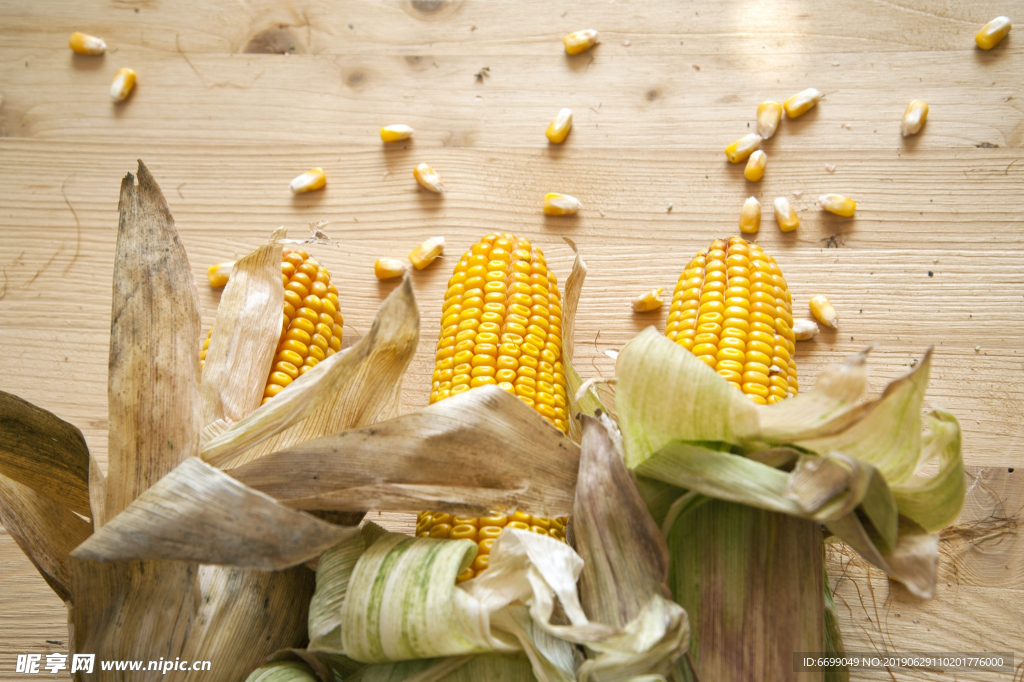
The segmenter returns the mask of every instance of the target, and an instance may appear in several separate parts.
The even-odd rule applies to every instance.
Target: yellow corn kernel
[[[1012,27],[1012,22],[1007,16],[999,16],[989,22],[976,34],[975,39],[977,44],[981,49],[990,50],[1001,42],[1010,31]]]
[[[576,214],[583,206],[579,200],[572,196],[555,193],[547,193],[544,198],[543,203],[543,210],[545,214],[556,216]]]
[[[567,53],[571,55],[577,55],[590,49],[599,42],[599,35],[597,30],[593,29],[585,29],[568,34],[562,39]]]
[[[755,403],[762,404],[773,403],[798,393],[796,367],[793,358],[795,352],[791,296],[777,263],[758,246],[737,236],[726,240],[715,240],[708,249],[697,254],[680,276],[669,311],[666,333],[669,339],[689,350]]]
[[[208,278],[211,287],[222,287],[226,285],[229,279],[230,274],[235,262],[226,262],[213,265],[208,268]]]
[[[380,135],[382,142],[389,143],[405,140],[409,138],[413,135],[413,130],[409,125],[396,124],[380,128]]]
[[[326,177],[323,170],[318,167],[310,170],[294,178],[290,184],[290,188],[293,193],[298,194],[318,190],[324,187],[326,183]]]
[[[660,308],[664,302],[660,296],[663,290],[663,286],[658,288],[651,290],[640,295],[633,300],[632,307],[634,312],[649,312]]]
[[[73,32],[69,39],[69,46],[74,52],[85,55],[100,55],[104,53],[107,47],[105,41],[98,37],[78,32]]]
[[[777,222],[782,232],[790,232],[796,230],[799,226],[800,222],[799,217],[786,197],[779,197],[774,200],[774,210]]]
[[[761,218],[761,204],[755,197],[751,196],[746,199],[742,208],[739,220],[739,228],[742,233],[747,234],[755,234],[759,229]]]
[[[420,185],[431,192],[438,193],[443,193],[443,186],[439,176],[432,167],[425,163],[420,163],[415,168],[413,172],[413,176]]]
[[[751,133],[742,137],[729,145],[725,148],[725,153],[729,161],[733,163],[737,163],[746,159],[751,153],[760,148],[762,140],[761,136],[755,133]]]
[[[408,266],[398,259],[385,257],[377,259],[374,265],[374,272],[377,279],[382,280],[390,279],[402,276],[406,271]]]
[[[794,319],[792,327],[796,340],[800,341],[809,340],[817,336],[819,332],[819,328],[816,321],[804,318]]]
[[[573,117],[572,110],[568,108],[562,108],[548,127],[546,131],[546,137],[551,143],[558,144],[562,143],[566,138],[571,129]]]
[[[413,249],[409,256],[410,260],[417,270],[421,270],[427,267],[443,253],[445,242],[444,236],[440,237],[433,237],[428,239]]]
[[[810,309],[814,317],[821,323],[827,327],[834,329],[838,329],[838,316],[833,306],[827,298],[823,295],[818,295],[811,298],[809,302]]]
[[[783,108],[780,103],[773,101],[764,101],[758,106],[757,113],[757,122],[758,132],[762,138],[766,140],[771,138],[776,132],[781,120]]]
[[[846,217],[852,217],[856,209],[856,202],[846,197],[836,194],[828,194],[819,196],[818,203],[823,209],[834,214]]]
[[[809,88],[800,92],[788,99],[784,103],[784,107],[786,114],[789,118],[796,118],[802,115],[814,107],[820,100],[822,96],[821,92],[814,88]]]
[[[456,578],[456,584],[461,583],[471,579],[475,577],[476,573],[472,567],[468,567],[458,574]]]
[[[929,110],[927,103],[921,100],[913,100],[909,104],[903,116],[901,123],[901,132],[904,137],[914,135],[920,131],[924,124],[927,118]]]
[[[119,102],[126,99],[133,89],[136,81],[136,72],[129,68],[121,68],[116,73],[112,82],[110,90],[110,95],[115,102]]]
[[[749,157],[744,171],[744,175],[747,180],[753,182],[759,181],[763,176],[767,160],[766,154],[761,150],[756,150]]]

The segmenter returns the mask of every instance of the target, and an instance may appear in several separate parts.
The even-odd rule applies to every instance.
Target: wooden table
[[[871,343],[873,387],[902,373],[931,344],[936,350],[929,400],[952,410],[961,420],[971,488],[961,525],[943,536],[938,595],[924,603],[836,547],[829,563],[849,651],[1011,651],[1024,660],[1024,542],[1017,521],[1024,506],[1024,87],[1024,38],[1014,33],[990,53],[974,48],[973,34],[999,13],[1024,22],[1024,0],[883,0],[671,3],[444,0],[313,2],[281,0],[122,0],[70,2],[4,0],[0,7],[0,386],[79,425],[100,462],[107,460],[106,378],[112,269],[119,180],[143,158],[163,188],[200,283],[204,328],[212,322],[218,294],[205,285],[205,267],[249,251],[280,224],[302,237],[309,222],[325,219],[339,248],[316,251],[338,281],[348,343],[365,333],[378,303],[394,286],[375,281],[371,263],[381,255],[401,257],[428,235],[445,235],[449,257],[413,278],[424,321],[421,346],[403,387],[405,410],[426,404],[441,298],[454,258],[488,230],[517,231],[544,248],[551,266],[563,281],[572,260],[562,237],[574,238],[590,267],[576,331],[577,366],[584,377],[613,375],[607,349],[617,349],[648,324],[664,329],[666,311],[634,315],[629,301],[644,289],[673,286],[688,258],[715,238],[734,233],[744,197],[788,196],[803,220],[799,231],[782,235],[767,210],[758,241],[779,260],[801,311],[812,294],[824,293],[836,304],[842,326],[798,347],[804,387],[826,366]],[[15,654],[67,651],[65,610],[8,536],[0,530],[0,678],[12,678]],[[756,105],[814,86],[826,95],[817,108],[782,128],[765,146],[770,161],[763,181],[752,185],[723,156],[724,145],[753,130]],[[539,208],[548,191],[571,193],[585,204],[577,218],[547,218]],[[602,44],[586,55],[566,57],[560,36],[586,26],[601,30]],[[909,100],[928,101],[932,113],[921,135],[903,140],[899,122]],[[67,49],[67,36],[76,29],[105,37],[111,49],[102,57],[81,57]],[[124,104],[112,104],[107,91],[114,71],[126,65],[138,71],[138,88]],[[562,146],[548,146],[542,132],[561,106],[574,109],[574,130]],[[326,190],[296,197],[287,190],[290,178],[315,165],[327,171]],[[846,194],[859,202],[853,220],[822,213],[814,199],[825,191]],[[442,198],[417,188],[410,170],[425,160],[441,173],[448,191]],[[383,146],[376,130],[399,121],[417,130],[409,143]],[[941,679],[900,673],[854,674],[855,679]]]

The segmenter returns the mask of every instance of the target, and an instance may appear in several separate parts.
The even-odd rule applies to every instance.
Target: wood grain
[[[281,224],[300,237],[310,222],[324,218],[337,247],[316,250],[338,282],[347,346],[367,331],[376,308],[394,286],[372,278],[374,258],[404,255],[427,236],[446,235],[449,256],[413,278],[424,330],[401,397],[406,411],[426,405],[441,299],[453,260],[485,231],[514,230],[541,245],[560,280],[567,276],[573,255],[561,237],[573,238],[590,266],[576,325],[576,366],[584,378],[614,373],[607,355],[651,323],[664,329],[665,311],[637,316],[628,309],[633,296],[656,285],[671,290],[686,260],[712,239],[733,233],[744,197],[788,196],[804,220],[798,232],[783,236],[766,211],[758,241],[780,261],[801,311],[812,294],[826,293],[839,311],[842,328],[798,347],[803,387],[825,366],[871,343],[872,387],[898,375],[930,344],[936,349],[928,400],[956,413],[964,430],[964,457],[975,479],[959,528],[943,540],[939,596],[927,603],[912,599],[877,573],[834,553],[831,568],[848,648],[873,650],[887,642],[905,651],[1009,648],[1024,657],[1024,545],[1018,528],[1024,463],[1024,159],[1024,41],[1014,33],[990,53],[974,49],[973,32],[998,13],[1024,21],[1024,0],[849,0],[840,5],[806,2],[543,2],[539,0],[397,0],[315,3],[298,0],[89,0],[77,3],[0,1],[0,387],[51,411],[79,427],[104,468],[107,457],[106,380],[119,181],[142,157],[164,191],[198,282],[207,266],[250,251]],[[63,652],[67,639],[65,611],[6,533],[0,530],[0,671],[13,670],[14,654]],[[747,132],[759,100],[784,98],[810,85],[826,93],[820,105],[767,141],[768,169],[760,184],[747,183],[722,155],[723,146]],[[585,206],[577,218],[545,218],[539,208],[546,191],[573,193]],[[562,34],[592,25],[604,41],[588,54],[569,59],[559,44]],[[908,100],[928,100],[930,117],[920,135],[904,141],[897,128]],[[104,36],[111,50],[102,58],[79,57],[65,47],[74,29]],[[564,146],[548,147],[542,130],[563,105],[574,108],[574,129]],[[323,192],[292,197],[288,180],[312,166],[324,167],[329,183]],[[110,78],[123,65],[139,71],[138,89],[119,107],[107,95]],[[410,170],[425,159],[440,172],[449,191],[442,198],[417,189]],[[857,199],[856,219],[821,213],[812,202],[827,191]],[[377,136],[379,126],[400,121],[417,129],[411,142],[384,147]],[[204,334],[214,317],[218,293],[200,285]],[[873,589],[886,621],[859,600]]]

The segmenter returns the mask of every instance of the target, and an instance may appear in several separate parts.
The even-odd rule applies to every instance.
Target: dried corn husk
[[[268,447],[282,439],[290,445],[318,437],[338,423],[367,424],[394,410],[400,379],[418,340],[418,317],[408,283],[394,293],[375,320],[373,339],[356,362],[307,373],[310,404],[260,422],[256,436],[238,430],[238,425],[261,410],[252,398],[279,333],[280,291],[279,252],[284,233],[239,262],[224,297],[202,383],[198,363],[199,317],[195,282],[164,197],[141,161],[137,177],[129,173],[122,184],[117,254],[115,259],[109,391],[111,437],[109,476],[105,478],[74,427],[5,393],[0,399],[0,518],[69,608],[70,651],[94,653],[104,660],[209,659],[221,679],[242,679],[274,651],[302,645],[306,638],[307,607],[315,586],[313,574],[301,563],[356,532],[283,505],[199,460],[201,440],[228,434],[238,442]],[[174,671],[168,674],[143,672],[132,679],[192,679],[189,673]],[[119,679],[115,673],[97,670],[90,679]],[[258,457],[260,450],[250,447],[242,456]],[[268,322],[252,320],[273,309]],[[373,391],[364,390],[371,375],[376,383]]]

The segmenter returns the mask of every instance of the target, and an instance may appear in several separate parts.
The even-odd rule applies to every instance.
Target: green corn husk
[[[674,596],[690,613],[693,625],[692,659],[702,680],[797,679],[792,671],[793,651],[826,651],[842,645],[823,580],[822,525],[921,598],[934,593],[938,531],[957,517],[966,493],[956,418],[939,408],[925,416],[923,437],[921,411],[930,368],[930,352],[905,376],[891,382],[879,398],[859,404],[866,385],[866,351],[821,374],[814,389],[771,407],[756,407],[691,354],[649,328],[618,354],[616,404],[622,427],[626,466],[651,480],[641,484],[644,495],[669,538]],[[829,671],[829,679],[844,679],[845,670]],[[925,474],[927,464],[938,461],[938,472]]]

